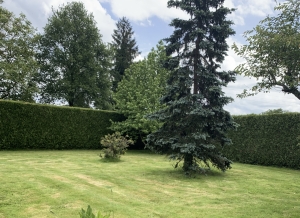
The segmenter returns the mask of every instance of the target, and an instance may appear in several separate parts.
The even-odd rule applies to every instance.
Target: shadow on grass
[[[163,180],[167,177],[171,179],[179,180],[183,180],[190,181],[191,179],[204,180],[212,180],[210,179],[216,180],[214,179],[221,180],[226,179],[226,172],[223,172],[213,167],[205,172],[206,173],[197,173],[187,174],[181,169],[183,168],[172,168],[171,165],[169,169],[163,168],[159,168],[148,170],[143,175],[157,178],[161,178]]]
[[[122,159],[118,158],[102,158],[100,157],[99,161],[103,163],[119,163],[124,162]]]

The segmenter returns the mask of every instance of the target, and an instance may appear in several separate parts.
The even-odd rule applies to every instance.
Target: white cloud
[[[146,55],[139,54],[133,61],[136,62],[141,61],[145,59]]]
[[[300,112],[300,106],[299,101],[295,96],[282,93],[281,91],[276,91],[274,90],[269,93],[260,93],[257,95],[252,97],[242,98],[244,99],[235,98],[234,102],[225,106],[226,111],[227,110],[231,112],[230,113],[234,115],[238,115],[254,113],[260,113],[266,111],[270,109],[276,109],[280,108],[293,112]],[[228,96],[229,96],[227,92],[228,91],[225,91]]]
[[[52,12],[52,6],[56,10],[60,6],[69,2],[73,2],[77,0],[25,0],[27,1],[21,0],[5,0],[3,6],[13,12],[17,15],[22,12],[26,15],[27,19],[31,21],[34,27],[35,27],[40,31],[42,31],[47,22],[47,19],[51,16]],[[85,0],[81,2],[83,2],[87,11],[92,12],[97,23],[97,26],[103,36],[103,40],[106,42],[111,41],[111,35],[115,26],[115,21],[111,17],[101,5],[98,0]]]
[[[100,0],[100,2],[108,2],[111,4],[112,10],[115,15],[119,17],[123,17],[124,16],[134,21],[141,21],[151,17],[156,16],[166,21],[170,21],[172,19],[177,17],[184,18],[188,18],[188,15],[184,12],[180,10],[173,8],[167,8],[167,4],[168,0],[105,0]],[[239,9],[229,17],[237,24],[242,25],[244,24],[243,15],[253,15],[262,17],[273,12],[273,8],[276,4],[274,0],[225,0],[224,4],[226,7]]]
[[[167,8],[167,4],[168,0],[100,0],[100,2],[109,2],[111,6],[113,14],[120,18],[124,16],[128,18],[133,21],[144,21],[154,16],[158,17],[166,22],[170,22],[171,19],[179,17],[180,18],[188,18],[187,14],[181,10],[173,8]],[[244,16],[247,15],[252,15],[262,17],[264,17],[268,14],[273,14],[273,9],[276,4],[274,0],[225,0],[224,6],[231,8],[236,8],[237,10],[230,15],[229,18],[234,21],[235,25],[245,25]]]
[[[188,15],[184,12],[180,10],[173,8],[167,8],[167,0],[109,0],[111,1],[105,0],[100,0],[100,2],[110,2],[112,8],[112,12],[119,18],[124,16],[131,20],[136,21],[141,21],[146,20],[151,17],[155,16],[159,18],[168,22],[172,19],[176,17],[187,18]]]
[[[230,36],[227,40],[228,46],[229,44],[229,49],[227,53],[227,55],[221,66],[222,69],[226,71],[230,70],[234,70],[237,66],[245,61],[244,59],[240,57],[235,53],[231,47],[233,44],[234,43],[238,45],[236,46],[240,47],[242,44],[238,42],[235,38],[231,37]]]
[[[232,12],[228,17],[229,19],[233,21],[235,25],[244,25],[244,18],[236,11]],[[224,6],[229,8],[232,9],[236,9],[236,7],[233,1],[234,0],[225,0],[224,5]]]
[[[268,16],[266,15],[271,14],[275,11],[273,9],[276,4],[276,1],[274,0],[234,0],[236,9],[237,7],[237,11],[239,14],[248,15],[248,14],[251,15],[262,17]]]
[[[227,17],[230,19],[236,24],[234,25],[245,25],[245,17],[249,15],[252,16],[263,18],[267,16],[269,14],[273,14],[274,12],[274,6],[276,5],[276,1],[274,0],[225,0],[224,6],[225,6],[229,8],[234,8],[237,10]]]
[[[143,21],[139,22],[139,25],[142,26],[152,26],[152,21],[151,20],[147,18],[145,21]]]

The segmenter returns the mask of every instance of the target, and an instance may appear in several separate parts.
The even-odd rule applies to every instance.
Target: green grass
[[[105,162],[98,157],[99,151],[0,151],[0,218],[18,218],[27,217],[46,218],[57,217],[62,218],[79,217],[80,208],[86,209],[90,204],[94,212],[100,210],[102,214],[110,212],[114,218],[131,217],[137,218],[150,217],[187,218],[208,217],[299,217],[300,211],[300,172],[288,169],[248,165],[235,163],[232,169],[224,173],[214,170],[210,173],[192,178],[187,178],[181,171],[172,168],[173,163],[163,156],[142,152],[136,152],[130,151],[117,162]]]

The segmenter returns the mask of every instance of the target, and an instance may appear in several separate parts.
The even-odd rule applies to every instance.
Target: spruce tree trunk
[[[184,158],[183,170],[186,172],[190,171],[190,168],[193,164],[193,155],[191,154],[186,154],[185,153]]]

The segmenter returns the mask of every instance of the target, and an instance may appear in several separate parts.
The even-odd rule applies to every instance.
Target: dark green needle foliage
[[[227,130],[236,128],[236,124],[229,113],[223,109],[223,106],[231,102],[233,98],[225,97],[222,87],[235,80],[235,72],[225,72],[220,70],[220,65],[223,61],[228,49],[226,39],[235,33],[231,27],[233,23],[225,18],[234,10],[223,6],[224,0],[182,0],[180,1],[168,0],[168,7],[176,7],[186,12],[189,16],[189,20],[175,19],[169,24],[175,29],[172,35],[166,39],[167,44],[166,48],[167,52],[171,57],[166,63],[166,67],[171,70],[171,75],[168,81],[167,90],[167,94],[161,98],[161,103],[166,104],[167,107],[154,114],[150,115],[150,119],[157,119],[164,123],[160,129],[147,137],[148,144],[147,147],[159,153],[166,154],[172,159],[177,161],[175,167],[177,167],[180,161],[183,161],[183,170],[188,174],[194,172],[204,172],[206,167],[212,165],[223,171],[230,168],[231,161],[221,154],[223,147],[231,143],[230,139],[225,136]]]
[[[118,85],[118,84],[122,79],[125,73],[125,71],[132,63],[135,57],[139,56],[138,46],[136,45],[136,41],[134,37],[133,38],[134,32],[131,25],[129,21],[126,17],[123,17],[116,23],[117,29],[115,29],[113,34],[112,36],[113,40],[112,45],[114,52],[114,61],[113,82],[113,88],[115,91]]]

